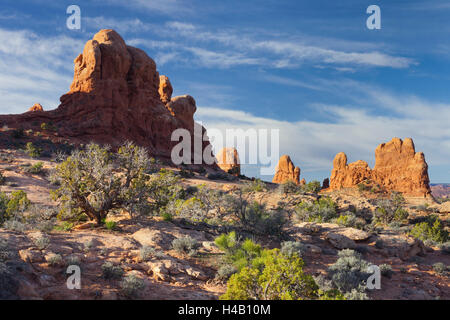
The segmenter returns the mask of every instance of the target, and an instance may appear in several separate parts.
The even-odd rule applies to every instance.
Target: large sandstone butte
[[[240,162],[238,153],[236,149],[232,147],[225,147],[227,148],[222,148],[218,153],[216,157],[219,168],[226,172],[228,172],[232,174],[239,175],[240,173]]]
[[[359,160],[353,163],[347,164],[347,157],[344,152],[337,154],[333,162],[333,168],[330,181],[330,189],[351,188],[365,181],[372,181],[383,187],[388,191],[396,191],[412,197],[427,197],[431,195],[431,190],[429,184],[428,167],[423,152],[415,152],[415,147],[412,139],[407,138],[403,141],[398,138],[393,138],[390,142],[381,144],[375,149],[375,165],[372,170],[366,162]]]
[[[189,130],[193,140],[194,116],[196,109],[195,100],[189,96],[185,96],[172,98],[172,87],[168,78],[159,75],[154,61],[142,50],[127,45],[120,35],[113,30],[102,30],[85,44],[84,51],[75,60],[74,77],[69,92],[60,98],[61,103],[57,109],[49,111],[29,112],[18,115],[0,115],[0,125],[6,125],[10,128],[38,129],[42,122],[52,123],[57,130],[57,137],[66,138],[76,144],[92,142],[106,143],[117,146],[127,139],[147,148],[150,154],[163,158],[170,158],[172,147],[179,142],[171,142],[171,135],[174,130],[180,128]],[[209,145],[209,141],[204,141],[202,149]]]
[[[292,161],[288,155],[284,155],[280,157],[279,161],[275,170],[276,171],[274,177],[272,181],[274,183],[278,183],[280,184],[289,181],[291,181],[297,184],[300,184],[300,171],[301,171],[299,167],[295,167]]]

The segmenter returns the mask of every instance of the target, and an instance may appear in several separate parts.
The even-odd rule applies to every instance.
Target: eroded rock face
[[[31,128],[43,122],[52,122],[58,129],[58,136],[66,138],[77,144],[90,142],[105,143],[115,146],[129,140],[147,148],[151,155],[169,159],[172,147],[179,142],[171,142],[171,134],[175,129],[182,128],[192,132],[194,126],[193,114],[196,110],[195,101],[190,95],[171,99],[172,87],[166,76],[161,80],[154,61],[142,50],[127,45],[120,35],[113,30],[102,30],[86,43],[82,54],[75,59],[74,78],[68,93],[62,96],[60,106],[53,111],[0,116],[0,123],[13,127]],[[203,150],[210,142],[204,141]]]
[[[280,184],[289,181],[299,184],[300,175],[300,171],[301,171],[299,167],[295,167],[292,161],[288,155],[283,155],[279,160],[276,168],[276,172],[272,181],[274,183],[278,183]]]
[[[236,149],[231,147],[227,147],[229,148],[222,148],[218,153],[216,157],[218,166],[225,172],[229,172],[233,174],[238,175],[240,174],[240,162],[238,153]]]
[[[347,157],[345,153],[341,152],[335,156],[333,163],[333,169],[331,173],[330,184],[330,189],[336,189],[353,187],[366,180],[371,178],[371,171],[367,163],[360,160],[353,163],[347,164]]]
[[[43,111],[43,108],[41,104],[37,103],[35,104],[27,111],[32,112],[39,111]]]
[[[337,154],[333,162],[333,169],[331,174],[330,185],[330,189],[337,189],[357,186],[361,182],[370,180],[378,184],[389,191],[396,191],[401,192],[408,196],[417,197],[427,197],[432,193],[429,185],[428,168],[423,152],[415,152],[415,148],[412,139],[408,138],[403,141],[398,138],[394,138],[390,142],[381,144],[375,149],[375,165],[373,169],[370,169],[367,163],[360,160],[353,163],[347,164],[347,156],[343,153]]]
[[[169,79],[167,76],[161,75],[160,78],[159,93],[161,101],[165,104],[167,104],[171,99],[173,91],[173,88]]]

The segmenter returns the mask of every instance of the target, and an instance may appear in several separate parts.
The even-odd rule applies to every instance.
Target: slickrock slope
[[[371,170],[366,162],[360,160],[353,163],[347,164],[347,157],[344,152],[337,154],[333,162],[333,169],[331,174],[330,189],[337,189],[356,186],[361,182],[370,180],[378,184],[389,191],[396,191],[401,192],[408,196],[415,197],[426,197],[431,195],[431,190],[429,185],[428,168],[423,152],[415,152],[415,148],[412,139],[407,138],[403,141],[398,138],[393,138],[390,142],[381,144],[375,149],[375,166]]]
[[[119,34],[113,30],[102,30],[86,43],[83,53],[75,59],[74,78],[68,93],[62,96],[60,106],[55,110],[43,112],[29,112],[19,115],[0,115],[0,124],[12,128],[37,129],[44,122],[54,124],[59,137],[68,138],[73,143],[86,143],[92,141],[117,145],[129,140],[146,147],[153,156],[169,158],[172,148],[177,142],[171,142],[171,133],[178,128],[190,130],[192,139],[194,123],[193,115],[196,110],[195,100],[189,96],[171,98],[172,87],[167,77],[160,77],[154,61],[142,50],[127,45]],[[203,144],[203,149],[210,144],[206,140]]]
[[[236,149],[231,147],[227,147],[229,148],[222,148],[218,153],[216,157],[218,166],[224,171],[227,172],[238,175],[240,174],[240,162],[238,153]]]
[[[295,167],[292,161],[288,155],[283,155],[279,160],[276,168],[276,172],[272,181],[274,183],[278,183],[280,184],[288,181],[292,181],[298,185],[300,183],[299,178],[300,180],[300,171],[301,171],[299,167]]]

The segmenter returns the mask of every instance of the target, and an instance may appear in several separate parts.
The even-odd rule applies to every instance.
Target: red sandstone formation
[[[217,161],[217,164],[223,171],[238,175],[240,174],[240,162],[238,153],[236,149],[231,147],[227,148],[222,148],[218,153],[216,157]]]
[[[274,183],[278,183],[280,184],[288,181],[292,181],[298,185],[299,184],[300,172],[301,171],[299,167],[294,167],[293,163],[288,155],[283,155],[279,160],[279,161],[276,168],[276,172],[272,181]]]
[[[27,111],[32,112],[39,111],[43,111],[43,108],[41,104],[37,103],[35,104]]]
[[[196,110],[195,100],[189,96],[171,98],[172,87],[167,77],[160,77],[154,61],[142,50],[126,45],[120,35],[113,30],[102,30],[86,43],[84,50],[75,60],[74,78],[68,93],[62,96],[60,106],[55,110],[43,112],[31,112],[18,115],[0,115],[0,125],[7,125],[11,128],[33,128],[43,122],[54,124],[57,129],[57,135],[76,143],[86,143],[92,141],[99,143],[107,143],[115,146],[129,140],[147,148],[153,156],[169,158],[173,146],[179,142],[171,142],[171,133],[178,128],[188,129],[192,133],[194,125],[193,115]],[[210,143],[203,142],[203,149]]]
[[[173,88],[169,79],[167,76],[161,75],[160,78],[159,93],[161,100],[164,104],[168,104],[166,103],[170,102],[173,91]]]
[[[337,154],[333,162],[333,169],[331,174],[330,189],[337,189],[356,186],[364,181],[372,181],[378,184],[388,191],[397,191],[412,197],[427,197],[432,193],[429,185],[428,168],[423,152],[415,152],[415,148],[412,139],[408,138],[403,141],[398,138],[394,138],[390,142],[379,145],[375,151],[375,167],[371,170],[366,162],[360,160],[353,163],[347,164],[347,156],[343,153]]]

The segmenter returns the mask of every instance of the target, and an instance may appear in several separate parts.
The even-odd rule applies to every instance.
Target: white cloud
[[[83,48],[83,41],[64,36],[48,37],[40,36],[28,30],[13,31],[5,29],[0,29],[0,113],[19,113],[24,112],[35,103],[40,102],[46,110],[56,108],[60,96],[69,89],[73,74],[73,60]]]

